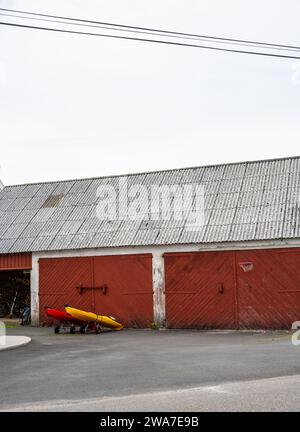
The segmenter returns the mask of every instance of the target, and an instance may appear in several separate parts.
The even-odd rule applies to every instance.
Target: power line
[[[299,46],[288,45],[254,41],[239,39],[219,37],[180,32],[173,31],[163,30],[152,28],[134,26],[112,23],[83,19],[39,13],[17,10],[4,8],[0,8],[3,11],[12,12],[35,16],[66,20],[69,21],[77,21],[83,23],[95,24],[102,25],[119,28],[145,31],[171,35],[183,36],[206,39],[208,40],[234,42],[238,43],[251,44],[268,47],[287,48],[289,49],[300,50]]]
[[[283,58],[290,59],[295,59],[300,60],[300,56],[296,56],[277,54],[258,52],[241,50],[224,48],[207,46],[201,45],[167,41],[155,39],[150,39],[133,37],[114,35],[86,32],[69,30],[44,27],[35,26],[4,22],[0,22],[0,25],[10,26],[15,27],[48,31],[63,33],[83,35],[103,37],[118,39],[147,42],[177,46],[190,47],[196,48],[207,49],[217,51],[230,52],[235,53],[255,55],[271,57]]]
[[[21,16],[4,13],[0,13],[0,16],[10,17],[28,20],[33,20],[38,21],[47,22],[77,26],[81,26],[91,28],[103,29],[117,31],[142,34],[157,36],[165,36],[164,34],[158,33],[153,31],[131,30],[127,28],[113,28],[106,25],[96,25],[73,22],[61,20],[60,18],[56,19],[51,19],[31,17]],[[228,40],[224,40],[220,41],[212,41],[215,43],[220,43],[224,44],[237,45],[251,47],[256,47],[257,43],[253,42],[249,43],[239,42],[232,42]],[[199,41],[199,40],[203,41],[203,38],[200,36],[180,36],[172,34],[171,35],[167,34],[166,36],[169,37],[181,39]],[[297,52],[300,48],[282,48],[278,46],[271,47],[266,45],[266,48],[274,50],[287,51]]]

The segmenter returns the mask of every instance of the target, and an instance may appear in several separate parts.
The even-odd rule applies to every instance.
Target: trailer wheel
[[[100,334],[101,333],[101,329],[100,325],[96,325],[96,334]]]
[[[56,326],[54,329],[55,334],[58,334],[60,331],[60,326]]]

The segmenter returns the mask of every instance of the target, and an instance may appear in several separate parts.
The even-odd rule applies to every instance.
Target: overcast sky
[[[87,177],[228,162],[298,155],[300,145],[300,61],[229,53],[121,40],[53,33],[0,26],[0,179],[7,184]],[[300,2],[296,0],[226,0],[68,0],[0,0],[0,6],[17,9],[140,26],[156,27],[171,30],[279,43],[300,45]]]

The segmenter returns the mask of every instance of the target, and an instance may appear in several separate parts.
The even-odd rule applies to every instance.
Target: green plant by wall
[[[154,322],[152,322],[150,326],[151,329],[154,330],[158,330],[159,328],[158,324]]]

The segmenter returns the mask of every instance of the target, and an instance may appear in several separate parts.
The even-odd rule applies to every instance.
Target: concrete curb
[[[0,353],[3,351],[11,349],[13,349],[26,345],[31,342],[31,338],[26,336],[6,336],[6,344],[4,345],[0,345]]]

